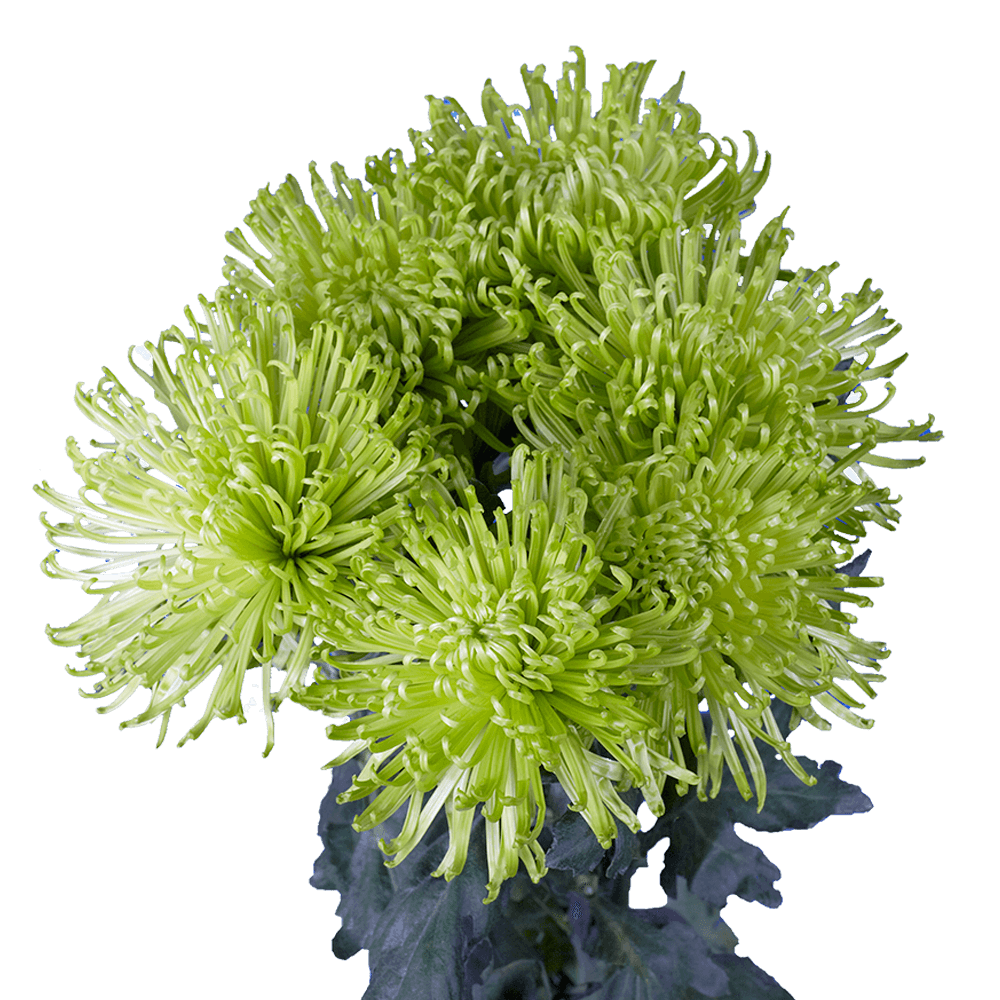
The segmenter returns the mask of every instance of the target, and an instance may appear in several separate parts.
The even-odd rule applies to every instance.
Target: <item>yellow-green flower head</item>
[[[534,881],[544,876],[544,853],[536,841],[545,817],[540,768],[553,772],[605,848],[616,834],[614,816],[636,831],[640,822],[616,791],[639,786],[653,814],[663,814],[661,790],[668,775],[686,786],[698,777],[652,747],[658,724],[638,707],[633,688],[656,687],[697,654],[695,642],[711,616],[682,627],[674,623],[684,606],[683,598],[668,610],[661,599],[641,614],[618,614],[634,583],[626,573],[600,559],[583,527],[587,500],[560,455],[529,454],[523,446],[512,455],[513,511],[498,517],[492,532],[471,489],[465,490],[466,507],[458,507],[446,496],[413,490],[398,553],[377,546],[378,561],[353,560],[359,583],[354,597],[333,597],[343,614],[320,629],[337,650],[383,654],[362,660],[331,656],[340,677],[318,680],[292,699],[331,714],[372,713],[327,730],[332,738],[354,740],[329,766],[340,765],[366,748],[373,754],[341,802],[383,790],[354,822],[358,831],[376,826],[409,800],[407,817],[399,837],[381,848],[398,864],[412,850],[443,806],[449,823],[450,847],[436,874],[451,879],[463,868],[475,806],[483,804],[490,875],[487,902],[495,898],[503,881],[515,875],[520,857]],[[596,738],[611,757],[592,751]]]
[[[679,100],[684,74],[661,99],[642,102],[642,90],[655,61],[610,68],[600,109],[592,114],[583,51],[575,45],[554,91],[544,79],[545,65],[520,68],[529,104],[506,104],[487,79],[481,102],[485,125],[476,124],[456,98],[428,97],[430,128],[408,133],[415,154],[409,163],[398,148],[366,160],[367,189],[334,162],[332,188],[310,163],[311,193],[319,211],[308,205],[299,182],[291,175],[273,192],[261,188],[244,222],[265,251],[261,252],[236,228],[226,238],[245,260],[227,256],[224,275],[235,293],[249,301],[288,300],[305,330],[317,318],[332,319],[363,335],[386,365],[404,371],[399,386],[426,398],[425,422],[450,420],[502,451],[486,402],[507,412],[525,399],[517,366],[530,352],[555,348],[554,330],[537,309],[533,292],[544,285],[546,296],[583,289],[587,304],[598,302],[589,232],[596,223],[620,226],[635,242],[676,220],[683,226],[728,208],[747,216],[769,172],[769,155],[756,171],[757,148],[751,132],[749,161],[738,168],[735,143],[727,153],[717,138],[702,132],[699,112]]]
[[[435,466],[423,461],[428,433],[414,428],[420,409],[408,397],[388,420],[381,419],[399,373],[372,369],[369,353],[350,344],[341,332],[318,323],[307,343],[297,340],[289,307],[259,305],[237,325],[222,294],[212,303],[200,298],[207,322],[199,325],[188,310],[193,337],[173,328],[145,347],[152,357],[152,375],[133,364],[171,414],[177,426],[170,430],[107,369],[97,391],[76,390],[79,408],[112,437],[95,457],[86,457],[72,437],[66,448],[84,484],[77,497],[62,495],[44,483],[35,490],[73,521],[46,525],[48,538],[57,548],[42,565],[49,575],[83,581],[85,592],[101,596],[96,607],[72,624],[47,630],[55,644],[79,647],[87,665],[71,674],[104,678],[87,697],[117,696],[109,712],[143,686],[152,692],[147,709],[121,726],[145,724],[162,715],[158,747],[163,740],[171,710],[213,671],[219,672],[205,712],[180,743],[198,736],[214,717],[244,719],[240,693],[247,669],[261,665],[267,728],[266,756],[273,744],[273,711],[310,665],[316,614],[336,591],[350,589],[349,560],[383,535],[394,514],[393,494],[407,485],[411,473]],[[280,651],[287,677],[280,691],[270,697],[270,663]],[[76,571],[59,565],[56,551],[98,560]],[[181,348],[173,363],[167,353],[172,344]]]
[[[891,376],[908,355],[873,367],[876,351],[902,330],[880,307],[872,316],[860,319],[883,295],[868,279],[858,294],[845,293],[838,309],[829,297],[832,264],[813,271],[780,268],[793,232],[782,224],[787,209],[765,226],[748,256],[742,255],[741,222],[733,210],[713,222],[686,228],[674,221],[636,241],[614,224],[595,225],[587,232],[594,260],[594,275],[580,278],[572,292],[551,295],[541,282],[532,294],[537,308],[554,332],[556,348],[534,350],[518,362],[524,399],[512,412],[523,438],[535,447],[576,447],[618,466],[668,451],[690,459],[717,454],[727,440],[742,448],[780,445],[821,465],[833,455],[832,475],[857,462],[896,468],[919,466],[923,458],[902,460],[869,454],[881,443],[941,437],[930,432],[933,416],[920,426],[894,427],[872,417],[892,399],[896,389],[888,382],[886,398],[872,409],[859,409],[868,397],[861,383]],[[860,400],[844,402],[854,389],[860,389]]]
[[[866,410],[864,382],[891,375],[907,356],[876,366],[874,353],[900,331],[882,308],[858,321],[882,296],[869,282],[835,308],[829,296],[830,265],[813,272],[780,269],[792,233],[778,216],[765,227],[748,256],[743,256],[739,214],[731,208],[707,224],[686,225],[679,217],[637,239],[603,217],[587,231],[594,273],[573,276],[570,290],[550,294],[543,279],[529,292],[540,316],[554,332],[555,348],[537,344],[516,362],[524,400],[512,408],[520,439],[535,448],[557,447],[575,457],[600,555],[636,580],[627,606],[639,609],[654,591],[686,594],[690,614],[709,608],[713,617],[699,656],[639,702],[672,737],[673,749],[660,751],[683,762],[679,737],[686,734],[698,758],[699,796],[715,793],[725,762],[747,799],[752,793],[730,733],[746,755],[761,806],[766,788],[754,736],[776,747],[798,777],[807,780],[770,716],[772,694],[793,706],[792,727],[802,719],[829,729],[814,703],[859,727],[872,725],[850,710],[862,705],[836,683],[848,679],[870,697],[881,675],[857,672],[851,661],[867,670],[888,651],[849,634],[854,617],[826,606],[833,599],[870,606],[869,598],[838,594],[844,585],[878,587],[880,578],[846,578],[834,568],[848,561],[869,520],[891,529],[899,516],[887,489],[877,489],[862,464],[907,469],[925,459],[895,459],[873,451],[881,443],[942,438],[927,422],[895,428],[873,417],[896,393],[890,382],[884,400]],[[715,724],[707,745],[698,705],[703,698]]]
[[[619,566],[636,581],[624,607],[636,610],[654,606],[660,594],[669,594],[668,606],[682,597],[687,603],[676,619],[680,626],[707,612],[711,621],[698,640],[698,656],[673,670],[660,687],[643,690],[636,699],[642,710],[655,718],[667,741],[652,744],[663,754],[684,764],[681,737],[686,736],[697,760],[699,798],[719,791],[724,762],[746,799],[753,794],[734,747],[733,735],[747,760],[761,809],[766,793],[765,771],[754,738],[774,747],[801,781],[812,783],[793,755],[771,712],[772,695],[793,706],[791,729],[803,718],[819,728],[831,727],[814,709],[815,703],[856,726],[872,725],[849,709],[861,705],[838,682],[850,681],[871,698],[880,675],[866,672],[889,652],[850,633],[849,625],[857,619],[828,605],[832,599],[870,606],[869,598],[841,591],[844,586],[875,587],[883,582],[877,577],[850,578],[836,572],[836,565],[851,561],[853,550],[830,526],[836,521],[863,535],[862,509],[877,498],[888,503],[888,493],[838,477],[828,479],[809,462],[777,448],[736,450],[728,440],[720,450],[721,459],[702,458],[694,465],[678,454],[634,463],[613,489],[607,484],[595,491],[594,510],[605,515],[595,534],[595,549],[611,566]],[[710,743],[706,740],[699,706],[704,699],[713,723]]]

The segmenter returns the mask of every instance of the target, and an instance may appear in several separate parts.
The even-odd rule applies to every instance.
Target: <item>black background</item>
[[[913,867],[929,794],[944,789],[934,738],[921,738],[923,720],[946,726],[949,710],[933,697],[948,648],[931,569],[952,570],[939,538],[941,501],[956,460],[956,405],[945,405],[941,382],[963,317],[954,307],[955,256],[967,238],[942,218],[931,174],[939,168],[926,137],[942,112],[942,91],[915,55],[890,62],[874,55],[849,74],[802,43],[793,58],[762,37],[758,56],[712,61],[664,35],[609,45],[577,31],[553,40],[387,52],[345,39],[270,56],[241,55],[239,38],[202,44],[194,30],[173,52],[101,45],[51,60],[60,98],[32,123],[31,233],[44,232],[38,268],[57,274],[30,336],[47,416],[32,435],[31,478],[72,494],[79,484],[63,451],[65,438],[104,437],[72,405],[75,382],[94,387],[105,364],[141,396],[144,388],[125,362],[126,350],[175,323],[186,330],[181,308],[220,285],[225,231],[239,225],[258,189],[294,173],[306,191],[311,158],[326,177],[333,159],[361,177],[364,156],[398,146],[412,160],[405,127],[427,128],[425,94],[454,95],[479,123],[479,93],[487,75],[507,101],[525,103],[517,66],[545,62],[553,86],[570,42],[584,44],[596,112],[607,62],[658,59],[645,95],[661,96],[686,69],[683,97],[703,114],[703,130],[737,139],[743,164],[748,127],[775,163],[743,233],[749,240],[788,203],[795,233],[785,265],[843,263],[833,276],[833,300],[871,276],[904,332],[879,352],[877,364],[912,351],[894,380],[900,392],[880,418],[896,425],[934,413],[947,442],[881,447],[889,455],[927,455],[929,465],[913,470],[870,470],[876,482],[904,495],[901,529],[893,535],[874,526],[856,549],[873,548],[868,571],[887,580],[853,631],[891,646],[870,733],[837,722],[829,735],[801,726],[793,738],[795,753],[844,763],[843,779],[859,784],[876,804],[868,815],[830,819],[812,831],[767,835],[742,830],[782,869],[783,906],[772,911],[734,899],[723,913],[747,954],[801,1000],[835,980],[849,991],[884,974],[895,958],[882,942],[908,920],[923,881]],[[56,878],[68,958],[78,962],[106,945],[97,913],[114,912],[122,962],[147,965],[167,987],[188,983],[191,966],[209,963],[208,983],[234,969],[239,983],[266,959],[334,983],[353,969],[368,977],[364,952],[345,970],[330,953],[338,897],[307,885],[319,847],[315,820],[329,777],[319,769],[338,749],[324,738],[322,718],[290,703],[277,716],[277,746],[263,761],[264,718],[255,710],[244,727],[217,722],[179,752],[172,745],[202,711],[208,684],[176,712],[165,747],[154,753],[157,725],[119,733],[116,725],[146,704],[141,693],[111,716],[97,717],[61,667],[82,662],[47,643],[41,625],[71,622],[93,604],[73,583],[45,581],[33,566],[49,550],[36,524],[26,569],[33,596],[28,646],[37,693],[39,767],[28,767],[28,792],[45,799],[39,844]],[[869,406],[883,398],[878,383],[869,386]]]

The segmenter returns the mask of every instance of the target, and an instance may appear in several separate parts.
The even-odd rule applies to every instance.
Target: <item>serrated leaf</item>
[[[715,955],[713,961],[722,967],[729,979],[729,995],[736,1000],[795,1000],[792,996],[777,983],[772,977],[755,965],[748,957],[732,955]]]
[[[869,812],[876,804],[856,785],[841,779],[840,774],[845,766],[834,760],[826,760],[820,764],[808,757],[795,756],[807,774],[814,775],[818,781],[811,787],[802,784],[780,761],[776,762],[773,793],[769,761],[763,762],[767,772],[767,800],[759,813],[738,795],[739,803],[729,802],[732,819],[750,829],[768,833],[779,833],[786,830],[808,830],[832,816],[849,816]]]
[[[708,902],[721,908],[725,906],[729,895],[734,894],[748,902],[757,902],[769,908],[777,908],[783,900],[774,883],[781,878],[781,871],[764,854],[760,848],[743,840],[734,829],[727,829],[720,834],[697,874],[692,891]]]
[[[356,758],[334,769],[329,790],[321,803],[319,833],[325,849],[315,862],[310,884],[319,889],[339,891],[341,898],[336,911],[342,924],[332,942],[333,953],[340,959],[348,959],[362,949],[370,947],[375,928],[393,894],[393,884],[384,863],[385,856],[378,847],[379,838],[396,834],[402,822],[402,810],[375,829],[358,833],[351,826],[354,819],[367,805],[371,797],[341,804],[336,801],[338,795],[347,790],[364,763]]]
[[[729,997],[735,1000],[792,1000],[791,996],[770,976],[746,958],[733,954],[738,939],[718,915],[718,911],[689,890],[681,878],[677,897],[666,906],[647,910],[635,910],[598,904],[603,916],[603,941],[610,935],[618,938],[618,950],[625,963],[608,977],[595,992],[583,994],[593,1000],[632,1000],[645,997],[661,1000],[693,1000],[700,997]],[[607,943],[602,947],[593,947],[595,953],[608,954]],[[592,932],[587,943],[596,946],[597,940]],[[639,923],[646,923],[648,931],[637,930]],[[627,939],[627,947],[621,947],[622,938]]]
[[[394,893],[377,926],[368,951],[372,977],[362,1000],[435,1000],[470,997],[473,984],[464,980],[465,962],[501,915],[495,905],[483,906],[482,899],[488,877],[482,816],[474,821],[466,863],[461,873],[449,882],[429,874],[444,855],[446,836],[430,836],[430,843],[421,851],[417,850],[393,871],[400,873]]]
[[[758,814],[755,802],[745,801],[728,773],[716,797],[703,802],[692,796],[679,797],[648,833],[639,835],[640,849],[648,851],[660,837],[671,837],[660,881],[668,897],[676,897],[679,877],[685,879],[691,891],[721,911],[731,894],[775,908],[782,899],[774,884],[781,873],[758,848],[745,842],[735,831],[737,821],[756,830],[773,832],[788,829],[807,829],[831,815],[865,811],[873,807],[869,798],[856,787],[839,779],[840,765],[828,760],[821,767],[807,757],[799,758],[804,770],[818,779],[812,787],[801,782],[787,767],[782,759],[769,747],[757,741],[767,779],[767,794],[763,809]],[[788,724],[784,716],[778,724]]]
[[[676,896],[668,900],[667,907],[680,914],[691,928],[695,930],[705,942],[713,955],[733,953],[738,943],[738,938],[720,916],[721,907],[710,903],[688,888],[686,879],[681,875],[677,880]]]
[[[685,922],[671,921],[659,927],[639,917],[631,909],[595,903],[595,916],[601,927],[595,939],[593,954],[626,971],[615,973],[595,996],[618,1000],[646,995],[667,1000],[689,998],[691,988],[706,997],[726,996],[727,978],[723,970],[713,963],[705,940]]]
[[[498,907],[484,908],[474,895],[486,883],[485,865],[479,864],[479,887],[464,904],[463,920],[469,925],[460,935],[443,929],[455,917],[454,892],[445,895],[447,884],[430,876],[444,852],[445,818],[440,814],[410,855],[400,865],[387,870],[377,842],[402,824],[403,809],[373,831],[355,834],[350,824],[367,803],[363,801],[338,805],[335,796],[348,787],[361,765],[352,761],[335,775],[323,805],[321,826],[326,850],[318,863],[315,884],[343,890],[339,909],[344,924],[334,941],[334,954],[346,959],[363,947],[371,951],[373,997],[394,997],[412,989],[411,977],[425,981],[445,980],[442,990],[459,982],[472,985],[484,975],[493,976],[498,966],[516,961],[542,962],[543,967],[556,957],[553,973],[574,954],[567,938],[567,954],[541,956],[520,933],[499,936],[500,948],[473,925],[472,914],[497,913]],[[595,870],[603,861],[611,879],[630,874],[646,861],[635,835],[619,821],[619,838],[613,848],[605,852],[580,814],[570,811],[555,817],[558,828],[549,838],[556,859],[577,871],[553,870],[547,878],[547,886],[566,880],[561,896],[582,879],[599,880]],[[607,972],[606,963],[580,952],[577,963],[578,981],[588,981]],[[454,889],[475,883],[476,875],[471,860]],[[414,970],[414,958],[425,960],[433,955],[439,968]],[[551,926],[546,933],[548,944],[565,932]],[[557,801],[557,789],[548,788],[556,808],[568,804]],[[400,948],[412,951],[409,960],[396,953]],[[481,839],[481,816],[473,828]],[[350,864],[344,864],[343,855],[351,848]],[[529,920],[533,939],[537,933]]]

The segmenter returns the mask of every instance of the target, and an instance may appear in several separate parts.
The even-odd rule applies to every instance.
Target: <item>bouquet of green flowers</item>
[[[932,422],[891,427],[874,416],[894,395],[866,409],[866,382],[891,376],[906,354],[876,365],[876,351],[899,333],[869,282],[835,306],[829,297],[832,263],[812,270],[782,266],[792,234],[779,214],[746,252],[740,229],[769,173],[750,132],[750,158],[741,168],[680,98],[683,77],[658,100],[640,101],[653,62],[611,68],[599,112],[592,114],[581,49],[552,92],[541,67],[521,69],[529,104],[508,106],[486,80],[479,126],[454,98],[430,99],[430,129],[411,133],[413,163],[395,149],[366,162],[367,189],[335,162],[330,186],[310,164],[313,209],[295,178],[259,193],[245,222],[257,245],[235,228],[223,286],[130,361],[164,415],[160,417],[110,371],[76,402],[105,435],[89,457],[72,438],[66,448],[83,485],[75,498],[41,485],[37,493],[71,520],[44,523],[55,550],[42,566],[52,576],[79,580],[98,605],[73,624],[48,629],[54,643],[77,648],[103,714],[147,688],[150,703],[122,727],[158,722],[161,745],[174,707],[213,675],[206,711],[179,742],[198,737],[214,718],[245,720],[240,693],[249,672],[259,671],[266,715],[265,757],[275,743],[273,714],[287,698],[333,719],[328,735],[347,744],[334,758],[313,885],[341,892],[337,957],[369,949],[372,979],[364,998],[788,997],[773,978],[733,951],[737,940],[718,916],[730,895],[778,906],[777,869],[733,829],[808,828],[829,815],[872,808],[836,765],[795,757],[788,737],[801,721],[828,730],[825,712],[857,727],[888,649],[853,635],[843,604],[871,605],[858,590],[881,586],[855,549],[871,521],[893,531],[899,503],[862,468],[918,466],[875,450],[888,442],[941,439]],[[629,907],[629,880],[662,838],[671,838],[660,880],[670,902],[650,911]],[[643,832],[636,811],[643,801],[657,821]]]

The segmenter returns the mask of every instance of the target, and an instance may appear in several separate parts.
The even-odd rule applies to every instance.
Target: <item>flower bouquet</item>
[[[486,80],[479,126],[454,98],[430,98],[430,129],[411,133],[413,162],[394,149],[366,162],[367,188],[335,162],[330,186],[310,164],[312,207],[294,177],[257,195],[243,231],[229,232],[224,286],[128,359],[153,396],[149,406],[110,371],[76,402],[105,435],[89,457],[72,438],[66,448],[83,485],[75,497],[35,487],[69,521],[42,520],[55,550],[42,566],[50,576],[77,579],[99,602],[75,623],[48,629],[54,643],[76,649],[104,714],[145,688],[150,702],[122,728],[157,722],[162,745],[173,709],[214,676],[204,713],[179,742],[198,737],[215,718],[245,720],[240,692],[258,670],[266,715],[265,757],[274,745],[274,713],[289,699],[330,718],[328,736],[345,744],[332,761],[313,886],[340,892],[338,958],[368,949],[372,976],[365,998],[778,998],[790,995],[745,956],[719,914],[731,895],[777,907],[776,867],[734,830],[808,828],[828,816],[872,808],[836,765],[795,756],[789,736],[801,721],[828,730],[831,716],[861,728],[887,647],[852,635],[845,603],[866,607],[881,578],[862,575],[871,551],[855,552],[869,522],[894,530],[898,502],[862,468],[921,465],[875,451],[888,442],[941,439],[932,422],[891,427],[874,416],[894,395],[867,409],[865,382],[890,377],[907,355],[876,364],[876,351],[899,333],[870,284],[832,304],[830,264],[812,270],[783,264],[792,235],[780,213],[748,248],[740,229],[769,173],[751,132],[748,162],[700,129],[700,115],[680,98],[683,76],[658,100],[640,100],[653,63],[611,67],[600,110],[592,114],[581,49],[552,92],[541,67],[521,70],[529,103],[508,105]],[[630,908],[629,880],[663,838],[665,907]],[[636,811],[643,802],[656,821],[643,831]]]

